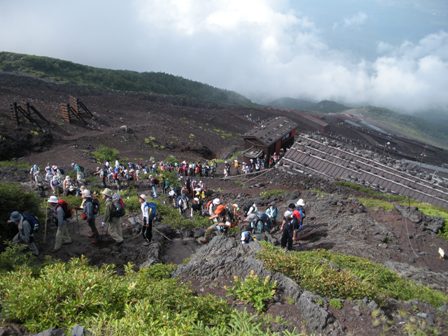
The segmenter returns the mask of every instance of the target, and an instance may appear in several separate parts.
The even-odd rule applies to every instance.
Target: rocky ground
[[[97,166],[90,153],[101,143],[119,149],[123,160],[148,160],[150,156],[160,160],[172,154],[182,160],[202,160],[215,157],[223,158],[243,147],[240,135],[255,125],[256,121],[272,115],[287,115],[300,124],[300,119],[291,112],[266,109],[247,109],[213,108],[201,106],[184,106],[176,100],[141,94],[97,91],[60,85],[9,75],[0,75],[0,116],[2,136],[9,141],[2,141],[1,153],[3,158],[14,156],[19,157],[19,162],[37,163],[42,167],[48,162],[67,168],[75,160],[91,171]],[[172,262],[180,265],[174,276],[190,283],[198,294],[210,293],[225,296],[224,286],[229,283],[233,275],[246,276],[251,269],[261,276],[270,275],[280,283],[280,292],[266,311],[274,316],[281,316],[287,323],[274,326],[278,330],[295,328],[317,334],[340,335],[393,335],[406,334],[402,325],[415,326],[415,330],[448,330],[442,317],[446,316],[447,306],[437,309],[418,302],[399,302],[392,300],[382,307],[369,300],[345,301],[342,309],[331,308],[327,299],[303,290],[292,280],[281,274],[271,274],[255,256],[260,246],[255,242],[243,247],[235,237],[216,236],[207,246],[199,245],[195,240],[204,230],[175,231],[162,219],[155,227],[153,244],[146,248],[136,229],[137,214],[128,214],[124,221],[124,243],[117,247],[102,229],[103,240],[94,246],[88,238],[89,229],[83,221],[73,220],[70,229],[74,242],[55,253],[50,253],[54,241],[55,227],[47,227],[46,242],[41,231],[38,240],[43,256],[48,254],[57,259],[67,260],[74,256],[86,255],[93,264],[115,263],[119,271],[128,261],[140,266],[161,262]],[[290,202],[302,197],[306,203],[307,217],[300,244],[293,246],[295,250],[301,251],[321,248],[367,258],[385,265],[403,276],[444,291],[448,291],[448,262],[438,257],[437,250],[440,246],[448,252],[448,242],[435,233],[442,224],[439,220],[424,216],[417,209],[398,206],[391,212],[366,209],[352,193],[323,181],[289,174],[274,169],[259,176],[230,178],[204,178],[205,183],[214,195],[229,203],[245,204],[256,200],[262,210],[272,201],[276,201],[281,213]],[[41,141],[29,137],[17,144],[12,141],[15,135],[29,131],[28,125],[16,130],[8,110],[10,101],[31,101],[52,123],[52,140]],[[67,101],[69,93],[76,95],[94,112],[95,117],[88,126],[66,125],[57,117],[57,104]],[[27,170],[15,168],[0,168],[0,180],[26,183],[28,179]],[[259,193],[269,190],[283,190],[280,195],[263,199]],[[36,151],[26,151],[33,148],[25,144],[36,140]],[[144,184],[139,187],[140,192],[148,192],[148,186]],[[317,131],[298,126],[301,132]],[[150,145],[144,142],[149,136],[154,138]],[[230,302],[236,306],[249,308],[238,302]],[[353,146],[352,132],[347,145]],[[274,244],[279,238],[278,232],[274,237]],[[355,145],[363,139],[357,138]]]

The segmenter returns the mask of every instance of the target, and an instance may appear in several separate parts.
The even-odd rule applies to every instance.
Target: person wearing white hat
[[[281,247],[286,249],[287,250],[292,250],[294,228],[296,219],[293,215],[293,211],[288,210],[284,212],[283,221],[281,227],[282,232],[281,243]]]
[[[95,244],[99,242],[100,236],[95,224],[96,214],[95,215],[96,208],[95,210],[96,205],[94,205],[91,193],[88,189],[84,189],[81,194],[81,196],[83,199],[83,211],[80,218],[85,219],[91,230],[89,237],[93,238],[92,243]]]
[[[72,243],[72,239],[69,232],[68,228],[68,224],[65,218],[65,213],[63,207],[59,205],[59,201],[57,196],[50,196],[47,202],[52,208],[52,216],[54,220],[57,225],[57,229],[55,239],[55,243],[54,247],[53,252],[60,250],[63,244],[68,244]]]

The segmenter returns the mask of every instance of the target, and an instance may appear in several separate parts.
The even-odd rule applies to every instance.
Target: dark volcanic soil
[[[182,99],[145,94],[114,92],[102,92],[91,89],[61,85],[14,75],[0,74],[0,133],[3,137],[0,147],[0,158],[19,157],[21,162],[36,163],[42,168],[47,162],[67,168],[75,160],[91,171],[97,166],[90,152],[102,144],[119,149],[123,161],[147,161],[151,156],[158,160],[172,155],[181,160],[202,160],[212,158],[224,158],[243,148],[241,135],[253,127],[257,121],[276,115],[286,115],[298,123],[300,132],[318,131],[300,123],[300,116],[294,112],[260,108],[224,108],[200,106],[185,106]],[[363,257],[382,263],[405,276],[443,291],[448,291],[448,262],[438,258],[437,249],[441,247],[448,252],[448,242],[437,235],[424,229],[424,223],[413,223],[401,215],[399,211],[368,210],[346,191],[328,187],[328,182],[290,175],[275,169],[258,177],[202,179],[213,194],[227,202],[242,204],[256,200],[262,210],[272,201],[276,202],[282,214],[289,202],[302,198],[306,201],[307,216],[305,228],[301,235],[300,244],[293,247],[297,250],[327,249]],[[104,239],[94,246],[88,238],[89,229],[83,221],[73,221],[71,232],[74,243],[65,246],[57,253],[50,252],[54,242],[55,228],[49,226],[45,243],[42,230],[38,239],[42,252],[63,260],[82,255],[87,256],[92,264],[114,263],[119,267],[129,262],[139,265],[147,261],[150,253],[140,236],[133,231],[131,223],[125,219],[124,244],[117,247],[99,227]],[[372,303],[347,301],[342,310],[333,310],[332,313],[347,334],[357,335],[403,334],[398,317],[382,318],[386,311],[372,315],[376,308]],[[14,142],[18,134],[29,133],[34,128],[26,124],[17,130],[9,110],[9,103],[30,101],[51,123],[52,143],[36,135],[26,136],[21,143]],[[180,264],[200,247],[191,237],[185,239],[183,233],[167,231],[160,225],[162,235],[155,231],[155,244],[161,244],[160,261]],[[58,104],[68,102],[69,94],[78,97],[96,116],[85,126],[64,124],[58,116]],[[345,135],[349,142],[378,150],[382,148],[366,141],[366,137],[335,123],[326,134],[338,139]],[[285,318],[291,326],[299,326],[300,315],[296,306],[286,302],[269,307],[268,313]],[[0,180],[26,182],[29,176],[25,170],[0,169]],[[427,146],[400,139],[395,140],[400,152],[407,152],[406,157],[412,157]],[[191,282],[197,293],[206,292],[221,294],[222,288],[210,288],[207,284]],[[280,196],[264,199],[260,197],[260,192],[273,189],[285,191]],[[444,152],[431,162],[448,162],[448,154]],[[147,193],[149,186],[143,183],[138,190]],[[410,308],[422,311],[427,308],[416,304]],[[393,312],[406,308],[400,302]],[[393,321],[394,326],[390,327],[387,321]],[[229,279],[222,278],[223,285]],[[274,237],[279,238],[279,232]]]

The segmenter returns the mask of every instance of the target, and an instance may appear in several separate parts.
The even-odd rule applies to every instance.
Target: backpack
[[[22,215],[26,221],[30,224],[31,230],[31,234],[38,231],[39,229],[39,224],[40,226],[39,220],[36,216],[29,212],[24,212]]]
[[[95,198],[96,199],[92,199],[93,210],[93,214],[95,215],[99,214],[100,210],[100,204],[99,200]]]
[[[64,212],[64,219],[67,219],[72,217],[72,210],[68,203],[64,200],[63,199],[59,199],[58,202],[58,207],[61,206]]]
[[[148,211],[149,219],[151,220],[155,218],[157,214],[157,205],[153,202],[147,202],[146,205],[148,207]]]
[[[122,199],[120,198],[117,202],[113,202],[114,209],[112,213],[112,216],[115,217],[123,217],[125,214],[126,213],[124,203]]]
[[[261,219],[257,217],[256,221],[253,222],[252,223],[253,233],[256,234],[260,234],[264,232],[265,230],[264,223]],[[253,223],[255,222],[255,224]]]
[[[80,172],[84,173],[85,170],[83,166],[79,165],[78,164],[79,170]]]

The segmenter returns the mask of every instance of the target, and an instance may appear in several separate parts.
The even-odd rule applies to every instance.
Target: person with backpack
[[[260,241],[262,240],[266,240],[266,233],[269,232],[271,226],[271,222],[269,216],[265,213],[253,213],[249,215],[247,219],[250,223],[253,235],[256,239]]]
[[[153,221],[156,216],[156,204],[152,202],[147,202],[147,197],[144,193],[139,195],[139,200],[141,204],[142,218],[143,222],[142,235],[145,241],[143,245],[148,246],[152,239],[152,231]]]
[[[67,219],[71,217],[70,208],[69,210],[68,205],[64,200],[59,200],[57,196],[50,196],[47,202],[51,205],[51,210],[50,214],[57,226],[57,230],[55,238],[55,243],[54,247],[53,252],[56,252],[60,250],[63,244],[68,244],[72,243],[72,239],[69,232],[68,227]]]
[[[204,244],[210,240],[211,235],[215,232],[225,233],[232,225],[231,213],[230,212],[225,205],[220,204],[216,208],[213,215],[209,217],[213,222],[213,224],[209,226],[206,230],[204,237],[205,238],[199,241]]]
[[[104,221],[101,226],[107,225],[107,232],[119,247],[123,243],[122,224],[122,218],[124,215],[124,205],[119,194],[113,194],[111,189],[105,188],[102,193],[105,199],[105,210]]]
[[[305,203],[303,199],[299,199],[296,203],[294,208],[293,209],[293,214],[297,219],[297,224],[294,233],[294,241],[298,243],[299,239],[299,233],[303,228],[303,221],[306,215],[304,207],[305,207]],[[293,206],[293,204],[290,205]]]
[[[98,200],[94,203],[91,195],[90,190],[84,189],[81,195],[83,199],[83,211],[80,218],[85,219],[91,230],[90,238],[93,238],[92,243],[95,244],[99,242],[100,236],[95,223],[96,216],[99,211],[99,204]]]
[[[36,217],[30,214],[25,213],[23,214],[17,211],[14,211],[10,214],[9,223],[15,223],[17,226],[18,232],[13,238],[13,243],[19,243],[26,244],[33,255],[38,256],[39,252],[38,248],[34,241],[34,232],[36,232],[39,226],[39,223]]]
[[[284,212],[283,221],[281,227],[282,234],[281,241],[281,247],[286,249],[288,252],[288,250],[292,250],[293,240],[294,228],[296,224],[297,220],[293,215],[292,211],[288,210]]]
[[[277,225],[278,209],[275,205],[275,203],[273,202],[271,202],[265,212],[269,217],[271,221],[272,225],[272,228],[276,229]]]

